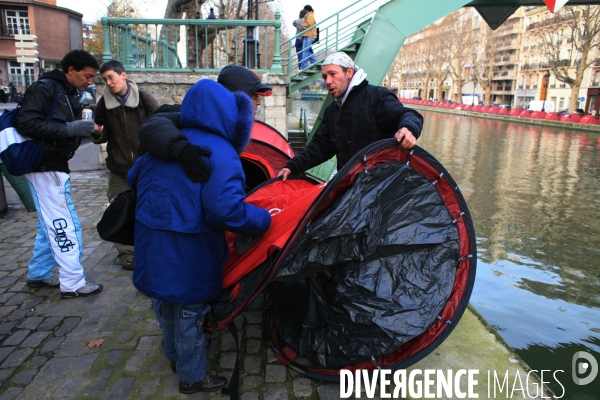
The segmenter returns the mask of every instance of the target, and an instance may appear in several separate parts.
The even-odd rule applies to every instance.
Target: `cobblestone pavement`
[[[0,220],[0,399],[165,399],[170,398],[225,399],[221,393],[186,395],[179,394],[177,377],[162,354],[162,336],[148,298],[133,287],[130,272],[115,264],[116,252],[112,244],[101,240],[94,228],[102,213],[108,175],[103,171],[74,172],[71,176],[72,196],[82,224],[84,245],[84,265],[89,281],[105,285],[101,294],[87,298],[60,300],[58,289],[32,289],[26,286],[27,270],[36,231],[37,215],[24,210],[10,186],[4,181],[10,209]],[[250,308],[236,319],[241,344],[240,359],[240,393],[243,400],[263,399],[267,400],[300,398],[317,399],[339,399],[339,385],[310,380],[282,365],[267,346],[260,327],[262,298],[258,298]],[[235,344],[229,332],[221,332],[212,340],[208,350],[210,368],[229,378],[235,362]],[[87,347],[85,342],[101,337],[105,342],[99,347]]]

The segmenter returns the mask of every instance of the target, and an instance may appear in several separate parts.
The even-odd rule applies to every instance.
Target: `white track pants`
[[[83,251],[81,226],[70,194],[70,175],[63,172],[52,171],[26,174],[36,207],[39,219],[38,228],[33,251],[33,257],[29,263],[28,280],[39,280],[51,277],[55,262],[59,267],[60,290],[64,292],[72,292],[84,286],[86,282],[84,271],[81,262]]]

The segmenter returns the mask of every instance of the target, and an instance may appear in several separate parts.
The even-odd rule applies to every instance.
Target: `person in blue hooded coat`
[[[151,298],[164,338],[165,354],[178,374],[180,391],[187,394],[202,391],[215,391],[225,386],[226,378],[206,375],[206,358],[203,331],[204,318],[209,309],[207,303],[220,293],[223,276],[223,266],[229,256],[229,248],[225,238],[225,231],[256,237],[266,233],[272,218],[267,210],[245,203],[245,178],[239,155],[249,142],[254,113],[251,99],[242,92],[232,93],[214,81],[203,79],[194,84],[186,94],[181,106],[180,125],[189,142],[210,150],[212,154],[204,159],[212,171],[208,181],[195,183],[188,179],[180,164],[175,161],[164,161],[148,153],[138,159],[128,174],[128,182],[137,195],[135,233],[135,257],[137,264],[132,278],[136,288]]]

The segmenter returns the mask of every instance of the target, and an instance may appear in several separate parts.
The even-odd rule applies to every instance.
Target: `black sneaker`
[[[83,287],[73,292],[61,292],[61,298],[63,299],[81,297],[85,297],[97,294],[101,292],[104,287],[100,284],[94,284],[87,282]]]
[[[55,288],[60,286],[60,283],[58,278],[54,276],[41,280],[28,280],[27,282],[27,286],[33,288],[48,287]]]
[[[196,383],[192,384],[185,383],[181,381],[179,383],[179,391],[184,394],[191,394],[199,392],[211,392],[218,391],[225,387],[227,383],[227,378],[220,376],[216,376],[206,375],[205,379]]]

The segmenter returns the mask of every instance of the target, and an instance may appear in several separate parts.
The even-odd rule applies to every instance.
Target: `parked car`
[[[96,104],[96,88],[94,84],[92,84],[84,91],[79,91],[80,95],[80,102],[84,107],[92,110],[93,114],[95,114]]]
[[[528,106],[528,110],[532,111],[536,111],[555,112],[555,109],[556,110],[554,101],[550,100],[543,101],[541,100],[535,100],[530,102]]]
[[[563,116],[567,114],[576,114],[581,116],[585,114],[585,111],[582,109],[575,109],[575,111],[571,112],[570,113],[568,109],[565,109],[558,112],[559,115]]]

